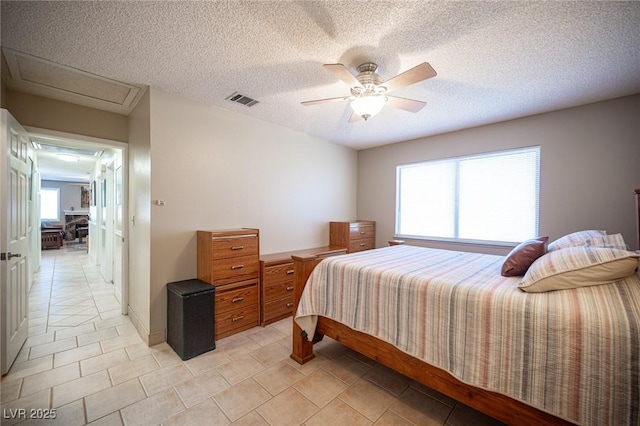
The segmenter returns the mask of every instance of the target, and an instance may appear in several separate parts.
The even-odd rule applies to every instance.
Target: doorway
[[[43,244],[41,221],[42,182],[47,174],[51,174],[53,169],[47,170],[43,144],[56,150],[75,150],[78,159],[83,150],[99,153],[100,160],[90,161],[86,181],[91,189],[89,209],[76,211],[74,204],[66,211],[56,198],[56,219],[64,216],[65,224],[64,232],[68,232],[73,228],[66,228],[67,224],[75,226],[78,222],[69,223],[67,216],[72,220],[85,215],[88,225],[82,234],[83,239],[94,236],[94,244],[88,246],[87,257],[91,254],[93,263],[103,266],[98,271],[102,277],[107,276],[106,284],[114,287],[115,306],[110,314],[127,314],[128,298],[128,244],[125,218],[127,213],[127,169],[128,159],[127,144],[113,141],[21,126],[8,111],[1,109],[0,120],[2,129],[0,141],[0,196],[0,203],[3,207],[0,224],[0,243],[2,279],[2,332],[1,353],[2,375],[6,374],[13,363],[31,331],[29,301],[35,281],[42,278],[41,267],[43,245],[51,249],[51,244]],[[69,295],[64,294],[55,319],[50,314],[51,298],[43,304],[47,311],[45,327],[49,327],[49,320],[60,321],[56,327],[70,326],[58,316],[68,314],[67,309],[80,310],[72,321],[91,321],[91,313],[84,312],[84,306],[68,307]],[[88,280],[90,273],[85,269],[74,278],[75,271],[68,271],[59,276],[51,275],[50,285],[56,284],[76,286],[75,278]],[[78,199],[72,202],[84,203],[88,193],[78,190]],[[53,248],[60,249],[60,233],[51,233],[57,241]],[[110,308],[108,301],[97,311],[100,315]],[[63,172],[67,169],[62,164],[48,165]],[[82,235],[72,233],[73,241]],[[93,295],[93,305],[98,305]],[[88,281],[84,284],[96,284]]]
[[[66,224],[87,217],[78,227],[70,226],[68,230],[73,229],[74,234],[67,237],[70,241],[83,243],[89,256],[106,282],[112,283],[115,295],[120,304],[120,312],[126,315],[128,303],[127,255],[128,251],[126,214],[127,198],[127,169],[128,159],[127,144],[120,142],[24,126],[32,144],[32,154],[34,166],[34,186],[40,189],[44,182],[51,186],[52,179],[70,180],[77,190],[78,206],[73,205],[75,201],[60,206],[60,218]],[[69,163],[50,161],[50,151],[64,151],[88,161],[78,169],[80,161]],[[34,223],[40,224],[40,197],[36,195],[36,203]],[[39,249],[34,255],[35,267],[39,267],[43,252]],[[84,173],[84,178],[78,181],[78,172]]]

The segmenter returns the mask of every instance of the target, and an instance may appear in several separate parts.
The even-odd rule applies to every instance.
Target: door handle
[[[4,253],[5,252],[1,253],[0,254],[0,260],[3,261],[9,260],[13,257],[21,257],[22,255],[18,253],[14,254],[10,253],[12,252]]]

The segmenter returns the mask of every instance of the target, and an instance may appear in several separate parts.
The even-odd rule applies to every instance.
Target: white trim
[[[53,139],[53,142],[58,141],[71,141],[84,144],[122,149],[128,149],[128,143],[119,141],[71,133],[29,126],[24,126],[25,130],[29,133],[30,136],[34,136],[45,139]]]

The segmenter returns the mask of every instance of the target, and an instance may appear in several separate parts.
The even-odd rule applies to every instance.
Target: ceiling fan
[[[415,113],[419,111],[425,106],[426,102],[387,95],[393,91],[433,77],[437,75],[436,71],[427,63],[422,63],[384,82],[380,75],[376,73],[378,66],[372,62],[368,62],[357,66],[358,75],[354,76],[343,64],[324,64],[323,66],[345,83],[350,86],[351,96],[321,99],[302,102],[300,103],[306,106],[335,101],[350,101],[353,112],[348,122],[367,120],[376,114],[387,104],[403,110]]]

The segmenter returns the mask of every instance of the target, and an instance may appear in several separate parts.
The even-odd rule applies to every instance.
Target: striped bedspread
[[[586,425],[638,425],[640,405],[640,278],[636,275],[612,284],[543,293],[524,293],[517,288],[520,277],[503,278],[499,273],[504,258],[500,256],[430,249],[410,246],[395,246],[324,259],[314,270],[301,297],[295,320],[312,339],[318,315],[328,317],[352,328],[387,341],[403,351],[447,371],[460,380],[471,385],[503,394],[575,423]]]

